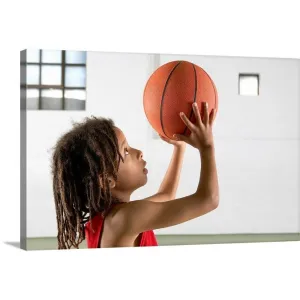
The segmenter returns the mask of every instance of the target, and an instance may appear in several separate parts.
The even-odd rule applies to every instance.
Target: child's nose
[[[143,152],[140,150],[138,150],[139,155],[138,156],[140,159],[143,158]]]

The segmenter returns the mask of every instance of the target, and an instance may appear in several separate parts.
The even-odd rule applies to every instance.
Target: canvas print
[[[21,166],[21,225],[20,232],[21,248],[25,250],[61,250],[107,248],[171,246],[228,243],[290,241],[300,240],[299,143],[300,61],[295,59],[212,56],[176,54],[128,53],[74,50],[27,49],[20,52]]]

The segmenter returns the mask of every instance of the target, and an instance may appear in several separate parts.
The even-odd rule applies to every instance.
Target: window
[[[258,96],[259,94],[259,75],[257,74],[239,74],[239,95],[250,96]]]
[[[50,50],[26,50],[26,73],[27,109],[32,110],[85,110],[86,102],[86,51]]]

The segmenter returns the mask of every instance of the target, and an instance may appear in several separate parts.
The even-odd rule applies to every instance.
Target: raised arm
[[[173,145],[174,147],[173,153],[167,170],[165,175],[159,188],[158,193],[154,195],[144,199],[155,202],[161,202],[168,201],[172,200],[176,198],[176,194],[178,187],[182,168],[185,150],[186,148],[186,143],[181,141],[182,142],[172,141],[170,140],[161,136],[160,136],[162,140],[166,141],[168,143]]]
[[[147,230],[153,230],[176,225],[198,217],[207,213],[213,210],[218,206],[219,200],[219,191],[213,138],[212,129],[215,110],[208,116],[208,109],[206,104],[203,120],[201,118],[197,106],[193,106],[195,117],[196,115],[196,123],[192,124],[184,114],[180,115],[183,121],[191,131],[190,137],[179,135],[178,139],[184,141],[194,147],[199,151],[201,162],[201,166],[199,183],[195,193],[172,201],[162,202],[151,201],[149,198],[142,200],[130,202],[123,205],[118,214],[122,220],[124,234],[134,235]]]

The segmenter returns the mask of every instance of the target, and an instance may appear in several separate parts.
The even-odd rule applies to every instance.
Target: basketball
[[[216,86],[208,74],[200,67],[188,61],[172,61],[161,66],[150,76],[144,88],[143,101],[144,110],[148,121],[154,130],[161,135],[174,140],[173,134],[182,134],[189,136],[190,132],[179,116],[179,112],[184,112],[191,122],[195,124],[195,117],[193,113],[192,104],[196,101],[202,118],[204,113],[203,102],[208,102],[208,112],[210,113],[212,109],[218,110],[218,98]]]

